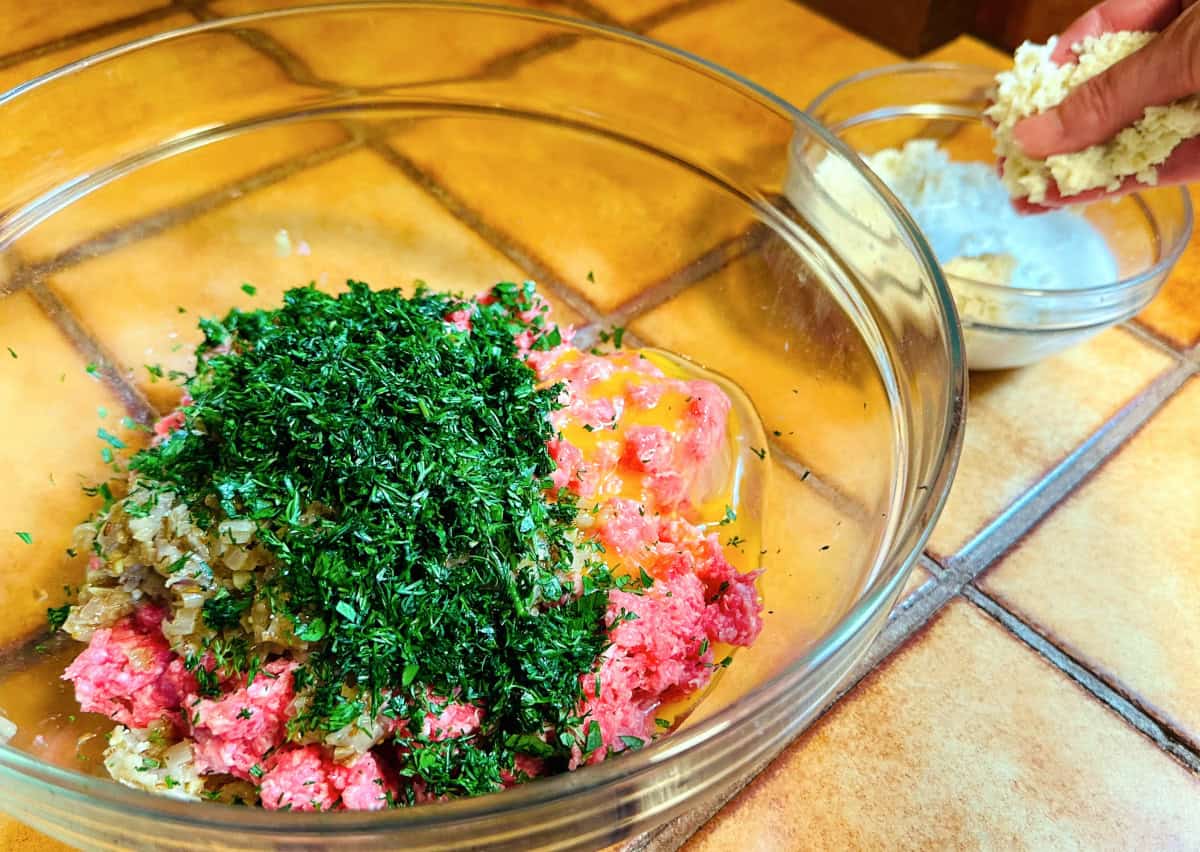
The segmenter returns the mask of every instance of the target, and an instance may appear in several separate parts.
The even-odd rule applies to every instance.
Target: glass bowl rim
[[[633,776],[641,776],[720,737],[724,731],[745,725],[760,711],[780,705],[797,686],[839,653],[898,591],[922,551],[945,504],[958,462],[965,420],[966,370],[962,334],[953,300],[938,263],[913,220],[883,182],[832,132],[801,110],[751,80],[688,51],[621,28],[541,11],[453,0],[358,0],[270,10],[206,21],[158,33],[101,51],[47,72],[0,93],[0,107],[48,83],[118,57],[202,32],[235,28],[260,21],[362,11],[426,9],[537,21],[579,35],[591,34],[624,43],[687,67],[782,115],[846,159],[884,202],[896,228],[906,237],[927,272],[945,333],[949,369],[943,401],[944,427],[933,443],[936,448],[929,480],[935,487],[916,489],[902,518],[889,516],[885,545],[875,555],[871,582],[841,617],[780,673],[704,721],[615,760],[587,767],[587,772],[569,772],[493,794],[440,803],[435,807],[399,808],[376,812],[282,813],[253,808],[195,807],[195,803],[125,787],[107,779],[48,764],[9,746],[0,744],[0,769],[53,786],[57,794],[181,825],[202,824],[205,828],[262,831],[291,830],[297,834],[347,834],[440,826],[450,822],[468,823],[566,800],[585,792],[602,790]]]
[[[1002,293],[1011,298],[1015,295],[1036,302],[1052,298],[1059,302],[1104,296],[1114,296],[1137,290],[1148,281],[1160,275],[1165,276],[1176,265],[1190,241],[1194,226],[1194,208],[1189,194],[1184,186],[1169,188],[1181,197],[1183,222],[1179,236],[1154,263],[1141,272],[1092,287],[1056,289],[1025,288],[1012,285],[1000,285],[956,275],[950,277],[967,283],[985,293]],[[872,79],[918,73],[973,74],[993,79],[998,72],[983,65],[945,61],[931,62],[903,62],[870,68],[853,74],[830,85],[811,100],[803,111],[813,116],[826,101],[843,90]],[[891,117],[902,117],[908,113],[898,108]],[[1128,195],[1141,203],[1139,191]],[[1122,303],[1115,316],[1128,308]],[[1142,303],[1148,302],[1154,293],[1149,293]],[[1013,328],[1025,328],[1036,331],[1036,327],[1021,326]]]

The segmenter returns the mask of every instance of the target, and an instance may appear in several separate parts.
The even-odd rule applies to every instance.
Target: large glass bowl
[[[359,4],[274,12],[197,26],[108,51],[0,96],[0,353],[0,435],[6,482],[0,514],[0,710],[18,729],[0,755],[0,809],[70,843],[91,848],[584,848],[615,841],[676,816],[775,751],[811,719],[879,632],[943,503],[960,448],[965,372],[953,304],[927,246],[884,188],[856,164],[854,181],[872,200],[883,224],[875,235],[899,258],[891,268],[864,272],[853,256],[862,244],[829,219],[803,213],[784,200],[783,185],[805,168],[789,158],[789,146],[854,163],[833,135],[770,94],[696,58],[623,32],[537,14],[483,7]],[[311,281],[332,288],[351,276],[383,287],[423,279],[436,287],[477,291],[495,281],[526,276],[538,280],[563,318],[593,335],[611,323],[629,328],[625,341],[671,350],[737,382],[759,409],[769,437],[763,552],[766,628],[681,728],[652,746],[590,768],[477,799],[378,813],[295,814],[174,801],[128,789],[101,777],[95,761],[104,720],[77,714],[59,673],[78,648],[47,636],[45,609],[82,576],[83,565],[65,555],[71,529],[94,505],[79,489],[107,475],[98,429],[132,443],[138,434],[123,417],[145,422],[172,405],[179,391],[144,367],[187,368],[198,316],[277,300],[282,289]]]
[[[1121,198],[1074,206],[1070,209],[1087,219],[1106,244],[1116,263],[1117,275],[1112,280],[1072,282],[1070,288],[1047,290],[995,284],[948,273],[947,277],[959,311],[969,366],[974,370],[1024,366],[1078,344],[1141,311],[1156,296],[1190,240],[1194,217],[1188,193],[1179,187],[1164,186],[1146,189]],[[995,164],[993,134],[983,118],[994,83],[994,70],[954,63],[907,63],[866,70],[832,86],[814,99],[806,110],[863,156],[919,139],[934,140],[955,161]]]

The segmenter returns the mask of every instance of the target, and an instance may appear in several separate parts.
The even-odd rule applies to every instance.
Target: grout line
[[[79,323],[71,312],[58,297],[39,281],[34,281],[27,289],[50,319],[83,356],[97,367],[96,373],[102,377],[125,406],[130,416],[138,422],[148,426],[158,419],[158,412],[142,393],[121,374],[117,366],[118,360],[111,356],[91,334]]]
[[[11,290],[34,283],[43,277],[158,234],[236,201],[244,195],[280,182],[302,171],[319,166],[359,148],[363,143],[358,139],[351,139],[333,146],[317,150],[267,168],[214,190],[209,191],[182,203],[125,223],[87,239],[48,259],[30,264],[13,276]]]
[[[1189,379],[1196,369],[1194,364],[1181,363],[1158,377],[1139,395],[1114,415],[1090,437],[1044,476],[1041,481],[1008,506],[998,517],[982,530],[957,554],[946,560],[947,573],[962,578],[963,583],[971,581],[1018,542],[1147,423],[1166,401]]]
[[[569,9],[579,17],[587,20],[614,27],[621,27],[621,22],[614,17],[605,9],[588,0],[556,0],[560,5]]]
[[[162,19],[188,10],[182,3],[171,3],[124,18],[102,23],[92,27],[64,35],[50,41],[0,56],[0,69],[4,69],[75,46],[79,45]]]
[[[605,318],[594,306],[570,287],[543,261],[530,250],[488,222],[456,194],[386,142],[370,141],[366,146],[412,181],[459,221],[477,234],[490,245],[522,269],[539,284],[582,315],[589,324],[601,324]]]
[[[724,4],[727,0],[680,0],[680,1],[634,19],[627,25],[629,30],[639,33],[644,33],[680,17],[715,6]]]
[[[649,285],[611,311],[607,319],[614,325],[627,325],[698,283],[721,271],[752,252],[764,242],[770,232],[768,227],[757,221],[745,230],[723,241],[667,276]]]
[[[778,439],[768,435],[767,440],[772,455],[778,463],[811,488],[835,509],[857,521],[866,521],[871,514],[867,507],[815,473],[809,465],[782,445]]]
[[[1186,348],[1182,349],[1176,347],[1174,343],[1147,326],[1139,322],[1135,318],[1120,324],[1119,327],[1126,331],[1135,337],[1159,351],[1175,359],[1186,358],[1188,353]]]
[[[228,30],[252,48],[265,56],[277,65],[290,80],[299,85],[323,88],[335,86],[316,75],[307,62],[268,33],[255,29],[239,28]],[[226,19],[226,17],[209,9],[207,0],[188,4],[188,11],[198,20],[203,22]]]
[[[1102,704],[1155,743],[1160,748],[1194,773],[1200,774],[1200,755],[1188,743],[1186,738],[1158,720],[1102,677],[1097,675],[1053,642],[1022,620],[994,598],[974,585],[969,584],[962,590],[966,599],[994,619],[1010,633],[1044,658],[1050,665],[1059,670]]]

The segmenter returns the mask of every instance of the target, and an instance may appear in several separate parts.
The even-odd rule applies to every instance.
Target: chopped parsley
[[[11,347],[7,347],[7,350],[13,359],[17,359],[18,355],[15,350]]]
[[[208,672],[197,655],[188,659],[203,694],[217,690],[220,674],[255,668],[236,622],[256,600],[292,622],[298,638],[311,643],[296,682],[310,697],[304,713],[290,722],[292,734],[335,730],[372,711],[399,717],[438,710],[429,693],[488,707],[483,729],[471,737],[437,740],[419,733],[397,740],[405,754],[401,773],[422,779],[431,795],[471,795],[498,789],[517,751],[538,737],[548,758],[565,764],[572,754],[562,735],[577,730],[591,752],[602,745],[599,724],[578,719],[581,673],[590,671],[609,641],[604,615],[615,580],[601,562],[589,561],[582,596],[561,600],[572,568],[576,501],[565,491],[553,490],[550,413],[560,407],[558,387],[541,388],[519,356],[513,336],[531,329],[536,349],[557,346],[562,336],[539,314],[529,321],[519,318],[532,304],[532,284],[501,283],[486,306],[418,288],[412,297],[350,281],[348,291],[333,297],[309,287],[290,290],[277,310],[231,311],[221,319],[203,319],[197,373],[186,380],[185,426],[132,458],[130,468],[150,491],[176,491],[194,511],[209,505],[221,516],[255,522],[255,543],[272,552],[277,566],[251,590],[217,592],[202,608],[217,669]],[[471,330],[457,330],[444,319],[459,310],[471,311]]]
[[[252,296],[256,295],[258,289],[253,285],[249,283],[243,283],[240,289],[246,294]]]
[[[33,538],[31,534],[27,532],[21,531],[17,531],[16,535],[21,541],[28,545],[33,543]]]
[[[68,617],[71,607],[70,603],[57,607],[47,608],[47,619],[52,632],[56,632],[61,629]]]
[[[97,429],[97,436],[106,442],[114,449],[123,449],[127,446],[122,440],[102,427]]]

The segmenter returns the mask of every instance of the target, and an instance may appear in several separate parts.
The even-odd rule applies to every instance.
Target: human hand
[[[1087,37],[1115,31],[1153,31],[1159,34],[1146,46],[1078,87],[1057,107],[1019,122],[1012,132],[1026,155],[1040,160],[1053,154],[1072,153],[1106,141],[1141,118],[1147,107],[1163,105],[1200,92],[1200,7],[1195,0],[1105,0],[1072,23],[1061,35],[1052,58],[1061,64],[1075,61],[1071,47]],[[1158,184],[1177,184],[1200,180],[1200,138],[1183,141],[1158,169]],[[1019,201],[1018,207],[1028,212],[1125,194],[1144,187],[1131,176],[1115,192],[1098,189],[1063,198],[1052,186],[1041,206]]]

